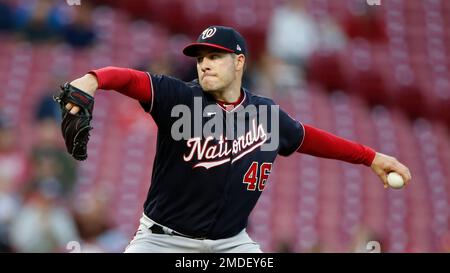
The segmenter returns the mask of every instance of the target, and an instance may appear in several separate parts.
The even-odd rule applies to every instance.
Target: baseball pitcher
[[[63,85],[60,95],[56,99],[63,109],[62,131],[69,153],[79,160],[87,159],[87,146],[96,90],[114,90],[138,101],[142,107],[153,119],[158,127],[157,146],[150,187],[138,230],[124,252],[261,252],[259,245],[250,238],[246,231],[248,217],[265,187],[277,156],[294,156],[298,153],[339,160],[370,167],[387,187],[387,175],[391,172],[398,172],[407,184],[411,178],[408,168],[391,156],[378,153],[371,148],[334,135],[294,119],[281,109],[270,99],[256,95],[242,87],[242,77],[246,66],[247,48],[244,38],[232,28],[221,26],[211,26],[202,32],[195,43],[187,45],[182,52],[186,55],[197,59],[198,80],[187,82],[164,75],[158,75],[126,68],[108,67],[90,71],[84,76]]]

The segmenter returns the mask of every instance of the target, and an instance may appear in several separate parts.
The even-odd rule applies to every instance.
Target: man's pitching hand
[[[397,160],[396,158],[377,152],[373,161],[371,165],[372,170],[379,176],[383,183],[385,188],[388,188],[387,175],[392,171],[396,172],[402,176],[406,186],[411,179],[411,174],[408,168]]]

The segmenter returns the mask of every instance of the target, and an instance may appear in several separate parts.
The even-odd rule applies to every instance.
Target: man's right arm
[[[115,90],[123,94],[142,102],[150,102],[152,98],[150,76],[145,72],[139,71],[127,68],[112,67],[112,66],[90,71],[85,75],[77,79],[73,80],[70,84],[76,87],[94,97],[96,91],[99,89],[110,90]],[[72,114],[76,114],[79,110],[78,106],[69,103],[65,106]]]

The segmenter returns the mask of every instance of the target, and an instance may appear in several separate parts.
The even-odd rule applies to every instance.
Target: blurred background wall
[[[366,0],[190,0],[95,1],[71,0],[0,0],[0,252],[69,252],[71,241],[79,242],[84,252],[122,252],[136,230],[150,181],[156,138],[156,126],[134,100],[126,99],[116,92],[97,92],[88,161],[78,163],[66,153],[60,132],[60,111],[52,99],[61,83],[80,77],[90,70],[108,65],[129,67],[178,77],[188,81],[196,78],[195,63],[181,53],[182,48],[209,25],[230,25],[246,36],[250,51],[250,60],[243,84],[255,93],[271,97],[296,119],[370,146],[381,152],[393,155],[409,166],[414,179],[406,190],[384,190],[378,178],[366,167],[301,155],[278,159],[264,193],[250,218],[248,231],[266,252],[365,252],[368,241],[380,241],[382,252],[446,252],[450,250],[449,207],[450,179],[450,62],[450,0],[379,0],[380,5],[369,5]]]

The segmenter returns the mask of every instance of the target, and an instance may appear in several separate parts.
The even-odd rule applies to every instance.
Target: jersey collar
[[[247,96],[245,91],[242,87],[240,96],[237,101],[230,103],[218,100],[215,100],[217,105],[225,111],[229,113],[234,111],[245,102]]]

